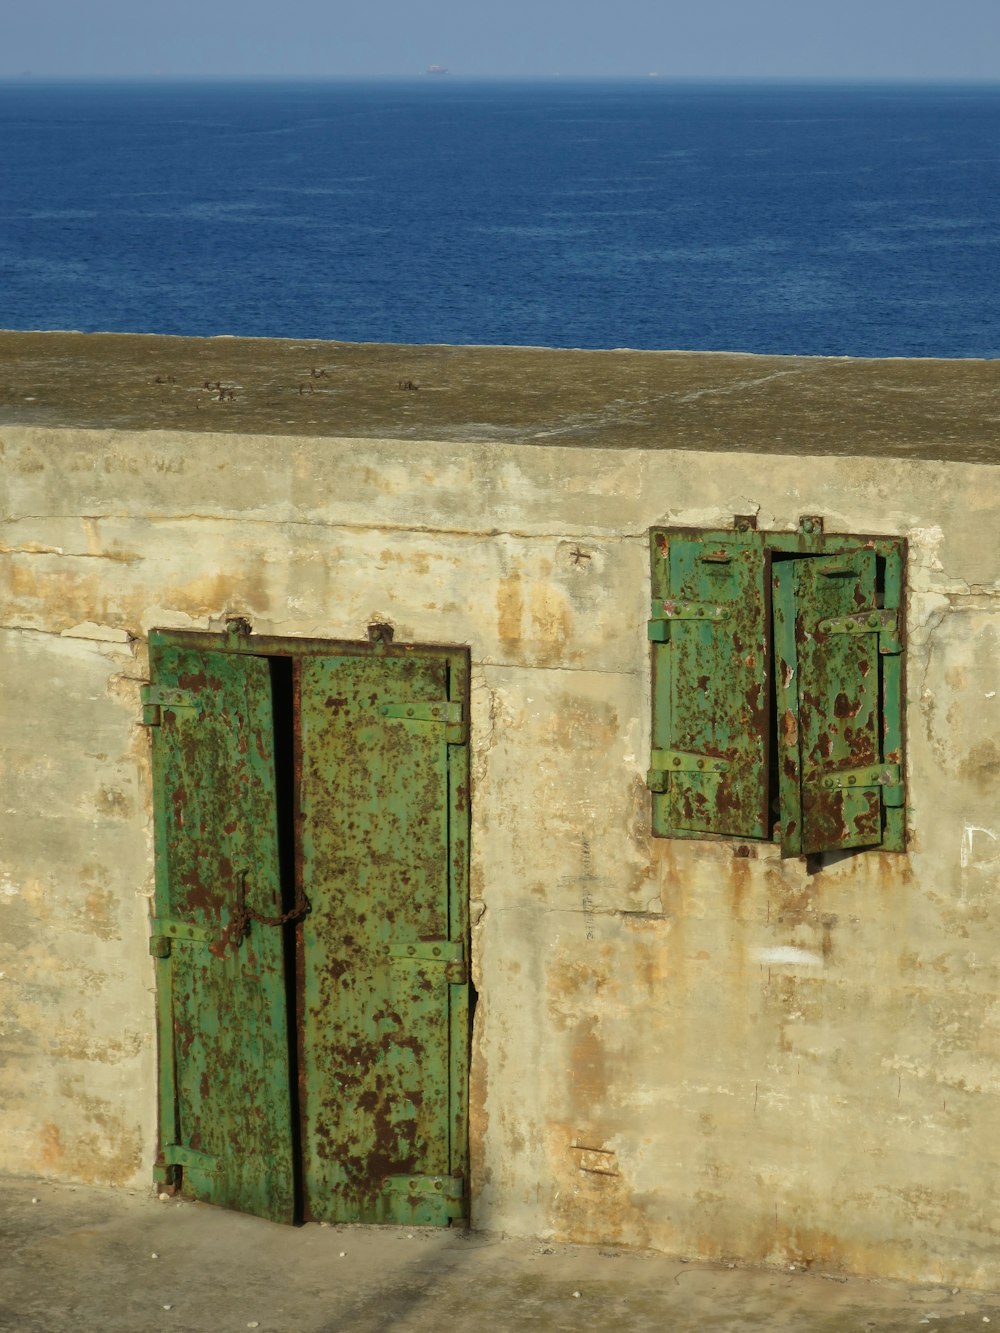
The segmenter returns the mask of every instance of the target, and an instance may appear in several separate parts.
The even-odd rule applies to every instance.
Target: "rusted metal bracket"
[[[897,631],[897,612],[893,610],[878,610],[858,613],[842,617],[832,618],[820,622],[818,627],[821,632],[832,634],[866,634],[875,631]]]
[[[463,704],[458,702],[438,702],[434,703],[422,702],[391,703],[381,705],[379,709],[382,716],[406,720],[454,723],[463,721]]]
[[[648,637],[653,642],[668,642],[670,622],[675,620],[721,622],[730,618],[730,610],[716,603],[709,603],[653,599],[651,611],[652,618],[648,623]]]
[[[445,979],[452,984],[466,984],[468,977],[464,940],[420,940],[404,944],[398,943],[390,947],[390,958],[394,961],[404,961],[440,963],[445,966]]]
[[[409,701],[397,703],[387,703],[380,705],[378,710],[382,716],[407,723],[438,724],[445,727],[445,739],[448,744],[464,744],[467,738],[467,726],[464,720],[464,708],[461,701],[420,702]]]
[[[173,940],[179,940],[193,942],[211,942],[214,938],[213,932],[208,928],[184,922],[162,918],[152,918],[151,923],[151,934],[149,940],[149,950],[152,957],[167,958],[171,953],[171,944]]]
[[[189,711],[199,717],[203,708],[199,696],[189,691],[148,684],[140,687],[140,694],[143,710],[140,726],[161,726],[163,710],[176,713],[183,710]]]
[[[647,774],[647,787],[654,792],[666,792],[669,779],[674,773],[701,773],[707,775],[718,775],[728,771],[729,765],[728,761],[717,757],[694,753],[671,750],[653,749],[651,753],[651,766]]]
[[[216,1158],[210,1155],[179,1144],[166,1144],[163,1149],[163,1160],[166,1165],[171,1166],[191,1167],[205,1173],[212,1173],[216,1166]]]
[[[901,781],[899,764],[884,764],[848,769],[843,769],[832,772],[811,774],[805,781],[828,788],[887,788],[898,787]]]
[[[390,1175],[384,1179],[383,1188],[388,1194],[405,1197],[413,1204],[439,1203],[449,1218],[460,1218],[464,1216],[464,1179],[459,1176]]]
[[[897,655],[903,651],[898,626],[898,612],[894,610],[878,610],[853,614],[848,616],[828,619],[819,623],[818,630],[823,633],[832,634],[864,635],[878,632],[879,641],[878,650],[882,656]]]

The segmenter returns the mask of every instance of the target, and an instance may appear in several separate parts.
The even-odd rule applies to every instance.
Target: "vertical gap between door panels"
[[[296,885],[297,747],[295,695],[297,664],[293,657],[270,657],[269,661],[271,677],[276,791],[276,807],[282,915],[292,910],[296,900]],[[294,1188],[294,1224],[301,1224],[305,1217],[299,1071],[299,992],[298,939],[300,922],[292,920],[282,925],[287,1036],[291,1150]]]

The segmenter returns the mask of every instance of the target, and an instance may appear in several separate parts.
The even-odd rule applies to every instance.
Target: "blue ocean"
[[[0,327],[245,335],[383,341],[689,349],[871,356],[1000,357],[1000,86],[714,86],[654,80],[611,83],[474,83],[442,77],[406,83],[46,84],[27,79],[0,84]]]

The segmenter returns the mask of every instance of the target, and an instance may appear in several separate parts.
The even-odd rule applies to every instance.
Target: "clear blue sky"
[[[434,0],[160,0],[0,0],[0,78],[29,72],[38,77],[169,76],[381,77],[415,75],[438,63],[457,76],[620,76],[657,72],[665,76],[723,78],[1000,79],[1000,0],[701,0]]]

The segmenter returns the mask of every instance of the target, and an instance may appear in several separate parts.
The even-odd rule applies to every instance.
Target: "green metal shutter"
[[[892,653],[897,630],[896,611],[878,607],[876,552],[864,547],[839,554],[775,562],[773,572],[779,773],[783,855],[794,855],[877,845],[883,843],[883,801],[902,805],[900,763],[884,761],[880,644]]]
[[[144,690],[145,722],[152,727],[156,873],[155,914],[150,948],[157,961],[160,1067],[161,1177],[180,1171],[182,1192],[192,1197],[280,1221],[291,1221],[294,1207],[284,970],[281,931],[254,923],[241,939],[234,928],[238,893],[261,915],[281,914],[276,816],[270,669],[265,659],[166,646],[150,638],[152,685]]]
[[[759,534],[726,532],[679,536],[655,529],[652,534],[652,618],[648,629],[653,643],[653,738],[649,785],[653,791],[653,830],[659,836],[697,836],[708,833],[759,839],[770,837],[767,801],[769,730],[768,664],[769,634],[764,550]]]

